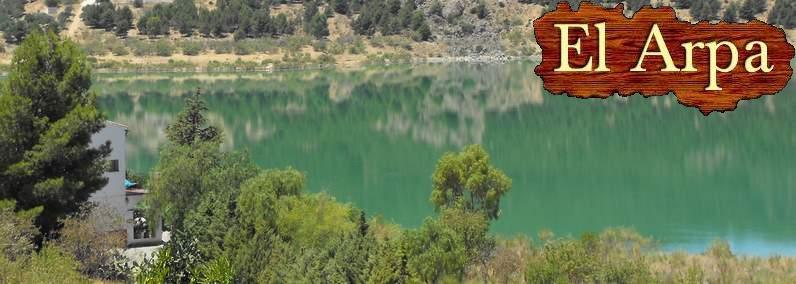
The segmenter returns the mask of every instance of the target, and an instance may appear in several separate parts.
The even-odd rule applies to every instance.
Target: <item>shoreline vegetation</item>
[[[87,200],[88,194],[69,198],[72,189],[52,182],[51,171],[1,171],[0,196],[0,283],[43,283],[58,279],[70,283],[104,282],[169,283],[619,283],[793,283],[796,279],[796,256],[735,256],[728,242],[717,240],[703,253],[661,252],[655,242],[630,229],[606,228],[602,232],[560,237],[543,230],[535,241],[528,236],[506,238],[490,233],[490,224],[501,217],[501,202],[512,187],[512,179],[492,164],[489,154],[478,144],[441,155],[432,173],[428,200],[437,211],[416,228],[405,228],[369,214],[349,203],[342,203],[325,193],[305,192],[305,174],[292,168],[266,169],[257,166],[247,151],[223,150],[222,131],[207,121],[208,108],[198,92],[185,95],[185,106],[166,128],[167,143],[161,148],[159,163],[146,175],[127,174],[148,190],[142,209],[149,220],[161,218],[171,233],[170,241],[140,262],[132,262],[119,252],[124,249],[124,239],[101,228],[120,221],[111,214],[96,207],[78,205]],[[66,170],[69,180],[88,180],[100,178],[109,144],[99,151],[89,148],[86,142],[65,143],[69,137],[87,137],[101,127],[65,127],[101,123],[103,116],[89,92],[91,81],[85,60],[72,43],[52,34],[29,36],[17,54],[17,63],[0,97],[0,154],[10,158],[1,162],[0,169],[38,165],[38,159],[68,163],[70,157],[56,154],[63,150],[90,155],[91,163],[78,163],[92,172]],[[75,208],[49,212],[47,199],[32,199],[13,184],[47,186]],[[14,139],[22,126],[37,117],[19,109],[45,109],[56,117],[31,136],[44,137],[35,141]],[[65,96],[80,99],[72,105],[46,103]],[[76,190],[95,192],[103,183],[91,182],[93,188],[82,187]],[[46,129],[70,130],[65,137]],[[38,96],[41,100],[31,101],[28,96]],[[66,67],[61,69],[46,68],[55,65]]]
[[[198,64],[186,61],[177,61],[169,60],[165,63],[155,64],[140,64],[112,61],[94,65],[92,74],[120,74],[135,73],[139,74],[156,73],[228,73],[247,72],[264,73],[279,72],[332,69],[339,70],[348,70],[376,66],[386,66],[400,64],[436,64],[459,63],[487,64],[523,61],[541,61],[540,55],[519,56],[461,56],[414,58],[410,56],[387,54],[383,55],[369,56],[358,61],[349,61],[344,64],[326,63],[317,61],[299,62],[245,61],[238,58],[234,61],[221,62],[211,61],[206,64]],[[10,65],[0,65],[0,77],[7,76]]]

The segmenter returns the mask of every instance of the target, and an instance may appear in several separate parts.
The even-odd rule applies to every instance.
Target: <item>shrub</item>
[[[471,8],[470,12],[476,15],[479,19],[483,19],[487,17],[488,15],[488,11],[484,2],[480,1],[475,7]]]
[[[133,3],[133,7],[136,8],[142,8],[143,6],[143,0],[134,0]]]
[[[25,258],[12,261],[0,254],[0,283],[90,283],[89,279],[82,275],[77,271],[78,263],[66,253],[50,245],[45,245],[40,251]]]
[[[460,22],[460,27],[463,34],[468,35],[473,33],[475,28],[476,27],[472,24],[466,22],[462,22],[461,24]]]
[[[202,43],[194,41],[185,41],[180,44],[180,47],[184,55],[192,56],[199,55],[204,49],[204,47]]]
[[[224,257],[220,257],[202,265],[198,269],[195,281],[199,284],[229,284],[234,283],[234,270],[229,261]]]
[[[63,220],[63,226],[60,237],[55,241],[55,245],[62,251],[71,254],[80,264],[77,268],[84,274],[94,278],[122,280],[127,278],[131,269],[125,265],[126,261],[119,251],[125,247],[126,241],[126,232],[123,218],[115,209],[87,204],[77,213]]]
[[[208,42],[209,48],[213,50],[215,54],[227,54],[232,53],[232,52],[234,48],[234,44],[230,41],[226,41],[216,40],[217,41],[212,41]]]
[[[170,41],[165,39],[157,40],[154,44],[154,49],[155,55],[160,56],[171,56],[174,48]]]
[[[111,52],[113,55],[118,56],[124,56],[129,54],[129,52],[127,48],[122,45],[119,45],[112,47]]]
[[[250,43],[247,41],[238,41],[234,42],[234,54],[239,55],[248,55],[252,53],[252,49],[248,43]]]
[[[41,208],[30,210],[32,211],[14,212],[16,202],[12,200],[0,200],[0,256],[13,261],[19,257],[24,256],[32,252],[34,248],[33,240],[37,235],[38,231],[33,224],[34,218],[41,212]]]

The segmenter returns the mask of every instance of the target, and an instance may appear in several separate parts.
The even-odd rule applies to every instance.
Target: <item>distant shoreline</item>
[[[373,63],[373,62],[362,61],[346,64],[319,64],[313,63],[282,67],[277,66],[273,64],[259,64],[255,62],[240,62],[241,66],[233,66],[212,67],[199,65],[187,66],[161,67],[156,66],[152,67],[137,64],[129,67],[111,68],[95,68],[92,73],[97,74],[143,74],[166,73],[234,73],[261,72],[265,73],[298,71],[335,69],[340,70],[347,70],[371,66],[386,66],[400,64],[436,64],[459,63],[470,63],[483,64],[504,63],[520,61],[541,61],[541,55],[521,56],[470,55],[472,56],[454,56],[440,57],[414,58],[408,61],[404,60],[393,62],[386,59],[382,62]],[[0,77],[7,77],[8,73],[7,71],[0,72]]]

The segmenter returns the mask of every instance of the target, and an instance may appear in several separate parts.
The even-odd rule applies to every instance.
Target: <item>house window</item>
[[[137,240],[140,239],[148,239],[152,238],[153,232],[148,223],[146,218],[141,210],[133,210],[133,239]]]
[[[119,160],[110,160],[108,164],[108,172],[119,172]]]

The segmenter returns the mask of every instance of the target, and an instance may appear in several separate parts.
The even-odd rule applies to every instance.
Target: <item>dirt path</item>
[[[77,36],[80,29],[83,25],[81,17],[82,13],[82,5],[79,3],[72,5],[73,15],[68,27],[64,34],[68,37],[76,41],[78,38]]]

